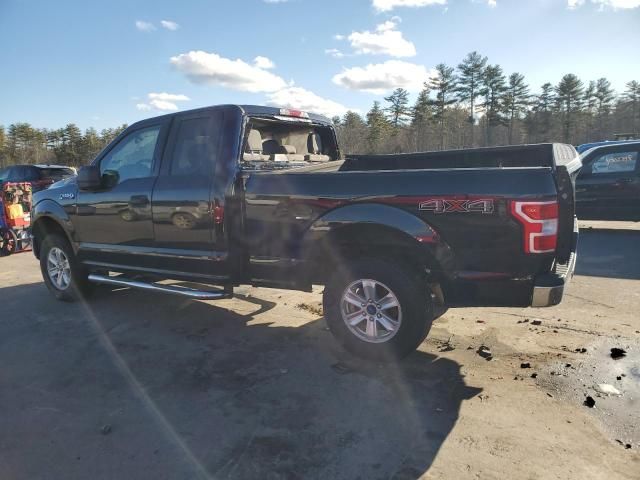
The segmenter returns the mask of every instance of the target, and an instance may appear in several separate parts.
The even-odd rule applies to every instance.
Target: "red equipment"
[[[31,220],[30,215],[32,204],[32,186],[30,182],[22,182],[18,183],[5,183],[0,194],[0,254],[2,256],[25,251],[30,250],[32,245],[30,228]]]

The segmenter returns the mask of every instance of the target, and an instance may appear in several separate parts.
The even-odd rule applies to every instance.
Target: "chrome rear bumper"
[[[568,262],[564,264],[555,264],[552,272],[536,277],[531,302],[531,307],[547,307],[557,305],[561,302],[564,292],[564,288],[573,276],[574,271],[577,258],[577,253],[573,251]]]

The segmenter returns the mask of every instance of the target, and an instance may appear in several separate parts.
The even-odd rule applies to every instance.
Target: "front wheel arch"
[[[55,219],[49,216],[40,216],[33,224],[31,228],[33,239],[33,253],[39,260],[42,243],[47,235],[58,235],[66,239],[70,245],[74,245],[63,226]]]

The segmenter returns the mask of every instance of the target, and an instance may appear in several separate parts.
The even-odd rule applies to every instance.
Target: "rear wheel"
[[[330,330],[348,351],[365,358],[380,360],[390,360],[402,358],[417,348],[427,335],[433,320],[433,310],[431,297],[425,284],[395,263],[376,259],[363,259],[351,263],[342,268],[334,274],[326,286],[323,299],[325,316]]]
[[[52,234],[46,236],[43,240],[40,252],[40,265],[44,281],[50,292],[58,299],[64,301],[74,301],[86,296],[90,291],[91,285],[87,278],[88,274],[78,261],[68,241],[60,235]]]

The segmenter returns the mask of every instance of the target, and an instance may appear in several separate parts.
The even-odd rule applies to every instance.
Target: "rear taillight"
[[[224,222],[224,207],[220,206],[221,205],[216,205],[213,209],[213,214],[214,224],[218,225],[222,225]]]
[[[543,201],[539,202],[529,201],[510,201],[510,208],[511,214],[522,224],[524,231],[524,251],[527,253],[545,253],[554,252],[557,246],[558,228],[558,205],[557,201]]]

